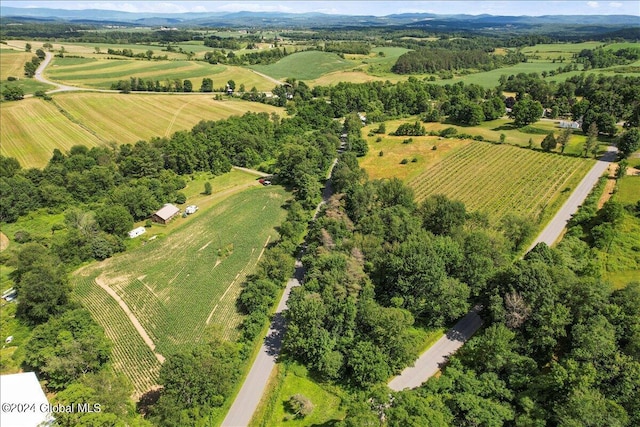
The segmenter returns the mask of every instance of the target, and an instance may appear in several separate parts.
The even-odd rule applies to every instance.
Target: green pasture
[[[536,73],[540,74],[544,71],[556,70],[558,67],[566,65],[567,62],[563,64],[544,61],[545,62],[533,62],[519,63],[515,65],[507,67],[499,68],[490,71],[474,73],[461,76],[456,76],[452,79],[438,79],[432,83],[441,84],[453,84],[462,80],[465,84],[477,84],[485,88],[493,88],[499,85],[499,79],[501,75],[516,75],[520,73]],[[570,73],[561,74],[553,77],[554,80],[566,79],[564,76]]]
[[[616,233],[611,243],[603,250],[599,252],[604,278],[618,289],[624,287],[630,282],[640,280],[640,218],[626,211],[622,224],[616,227]],[[617,190],[613,197],[615,201],[628,205],[634,205],[640,201],[640,176],[626,176],[618,181]]]
[[[354,63],[350,61],[340,58],[337,54],[317,51],[305,51],[286,56],[276,63],[267,65],[254,65],[249,67],[277,79],[282,79],[290,77],[300,80],[311,80],[316,79],[325,74],[354,67]]]
[[[15,318],[17,305],[15,300],[12,302],[6,302],[0,299],[0,338],[3,344],[0,350],[0,374],[9,374],[18,373],[22,371],[21,365],[24,358],[24,352],[21,346],[29,340],[31,333],[31,329]],[[5,339],[10,336],[14,336],[11,344],[5,344]],[[0,288],[0,293],[6,289],[4,282]]]

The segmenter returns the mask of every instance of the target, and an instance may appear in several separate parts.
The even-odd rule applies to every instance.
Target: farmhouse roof
[[[166,221],[170,219],[179,212],[179,208],[171,204],[167,203],[159,210],[154,214],[158,216],[158,217]]]
[[[27,410],[2,411],[2,426],[9,426],[13,427],[22,426],[27,427],[43,425],[52,425],[54,420],[49,410],[49,403],[34,372],[27,372],[0,376],[0,399],[3,408],[15,404],[19,406],[29,405]]]

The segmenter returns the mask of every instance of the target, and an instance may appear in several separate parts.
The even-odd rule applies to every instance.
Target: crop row
[[[145,343],[127,316],[115,300],[89,278],[76,280],[75,292],[81,298],[84,305],[91,313],[93,317],[104,329],[107,336],[113,343],[112,354],[112,360],[115,368],[125,374],[132,382],[137,394],[146,392],[156,384],[159,370],[160,364],[152,351]]]
[[[432,194],[443,194],[451,198],[463,201],[469,210],[480,210],[489,214],[493,220],[500,218],[509,212],[516,212],[523,215],[537,218],[546,207],[576,173],[586,172],[589,162],[585,160],[551,154],[536,152],[505,145],[494,145],[478,142],[474,142],[458,150],[424,172],[409,183],[414,189],[417,199],[421,200]]]

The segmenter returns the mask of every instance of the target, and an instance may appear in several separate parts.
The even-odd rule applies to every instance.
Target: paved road
[[[296,261],[294,275],[288,282],[284,292],[280,300],[268,332],[257,356],[239,392],[222,424],[223,427],[244,427],[248,425],[264,393],[271,375],[275,367],[286,329],[285,319],[282,312],[286,309],[286,304],[293,287],[301,285],[304,275],[304,270],[299,257]],[[334,160],[329,172],[323,193],[323,199],[317,207],[314,215],[315,219],[321,207],[332,195],[330,177],[337,160]]]
[[[282,312],[286,306],[292,287],[299,286],[304,274],[302,263],[297,259],[294,276],[288,282],[280,301],[268,332],[257,356],[238,394],[222,424],[225,427],[243,427],[248,425],[256,409],[267,386],[268,381],[275,366],[281,347],[284,334],[286,328]]]
[[[402,373],[391,380],[388,385],[393,391],[400,391],[407,388],[411,389],[419,386],[425,381],[436,373],[446,363],[448,356],[456,351],[479,329],[482,324],[482,320],[478,314],[481,309],[480,307],[476,307],[464,317],[424,353],[418,358],[414,365],[405,369]]]
[[[65,91],[72,91],[83,90],[77,87],[65,85],[53,82],[45,78],[42,74],[44,70],[49,64],[52,60],[53,56],[51,52],[45,52],[46,57],[40,64],[37,69],[34,77],[38,81],[47,84],[52,85],[57,88],[53,90],[47,91],[48,94],[60,92]]]
[[[527,250],[528,253],[538,243],[543,242],[550,246],[554,244],[562,234],[568,222],[584,201],[599,179],[607,169],[612,161],[616,161],[617,151],[617,147],[609,146],[607,152],[597,162],[578,185],[564,204]]]
[[[480,308],[476,307],[462,319],[439,340],[418,358],[413,366],[405,369],[400,375],[393,378],[388,384],[391,389],[398,391],[408,388],[414,388],[419,386],[435,374],[446,361],[447,357],[459,349],[482,325],[482,321],[478,314]],[[547,226],[534,241],[527,251],[531,250],[537,243],[542,242],[551,245],[561,236],[569,220],[583,202],[598,180],[616,158],[617,148],[609,146],[608,150],[586,175]]]

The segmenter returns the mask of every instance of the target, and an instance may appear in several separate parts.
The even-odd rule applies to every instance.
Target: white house
[[[145,227],[138,227],[128,232],[129,237],[131,238],[135,238],[145,233],[146,231]]]
[[[34,372],[27,372],[18,374],[0,375],[0,400],[2,408],[1,419],[1,425],[4,427],[25,427],[50,426],[54,424],[54,420],[50,410],[50,405],[42,389]]]
[[[581,123],[577,121],[560,121],[559,125],[561,129],[562,128],[578,129],[581,127]]]

